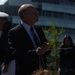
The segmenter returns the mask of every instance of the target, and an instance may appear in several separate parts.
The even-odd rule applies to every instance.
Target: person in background
[[[59,62],[60,68],[60,72],[59,70],[60,74],[61,75],[74,75],[75,73],[75,47],[72,40],[71,36],[65,36],[62,43],[60,47],[60,57],[59,61],[61,62]]]
[[[50,45],[47,41],[42,29],[40,26],[36,26],[36,24],[34,27],[34,25],[38,20],[38,13],[35,7],[31,4],[25,4],[21,5],[21,6],[18,11],[18,15],[19,15],[21,20],[21,24],[19,25],[18,25],[10,30],[8,36],[9,52],[7,53],[9,53],[6,60],[7,61],[11,60],[11,57],[14,57],[16,61],[16,75],[28,75],[32,74],[32,72],[40,68],[44,68],[42,69],[46,68],[46,61],[47,63],[46,55],[50,54],[51,51],[48,49],[50,49]],[[6,64],[8,64],[7,62]]]
[[[13,26],[12,27],[12,22],[10,21],[10,17],[7,13],[3,12],[0,12],[0,64],[1,62],[0,69],[0,75],[7,75],[6,74],[7,71],[8,73],[8,67],[9,67],[8,65],[5,69],[1,68],[3,67],[4,60],[5,62],[6,57],[8,50],[7,52],[8,48],[7,50],[8,46],[8,32]],[[3,74],[3,73],[4,73],[5,74]]]

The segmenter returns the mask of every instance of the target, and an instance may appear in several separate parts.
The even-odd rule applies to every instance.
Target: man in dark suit
[[[33,25],[38,21],[38,15],[37,11],[33,5],[31,4],[24,4],[19,8],[18,13],[21,19],[21,25],[18,25],[10,30],[8,36],[9,40],[8,38],[9,48],[9,52],[8,56],[6,60],[7,61],[6,64],[8,64],[8,61],[12,58],[10,57],[14,57],[16,61],[16,75],[28,75],[32,74],[32,72],[42,67],[43,69],[46,68],[46,55],[47,55],[49,51],[48,50],[50,49],[50,45],[51,44],[47,43],[47,41],[44,34],[42,29],[39,27]],[[34,38],[34,35],[32,34],[36,34],[36,38]],[[37,37],[37,40],[34,39],[36,39]],[[35,42],[36,41],[38,42]]]
[[[9,15],[8,14],[4,12],[0,12],[0,63],[2,64],[4,61],[5,56],[7,47],[8,45],[8,32],[11,27],[11,24],[9,20]],[[1,67],[0,70],[1,72]]]

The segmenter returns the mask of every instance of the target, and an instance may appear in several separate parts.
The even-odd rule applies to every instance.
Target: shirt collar
[[[31,30],[30,29],[30,26],[22,21],[21,24],[26,30],[27,31]]]
[[[21,20],[21,24],[26,30],[27,31],[29,32],[31,26],[30,26],[22,21]],[[32,26],[33,28],[35,27],[33,26]]]

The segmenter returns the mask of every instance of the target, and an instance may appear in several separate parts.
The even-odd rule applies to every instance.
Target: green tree
[[[52,67],[54,71],[57,70],[58,70],[58,57],[59,59],[58,52],[58,46],[59,48],[58,40],[60,39],[60,35],[64,32],[64,28],[60,28],[60,30],[58,30],[56,24],[54,20],[52,20],[50,27],[46,30],[44,30],[46,36],[48,41],[50,44],[52,51],[53,58],[51,60],[49,57],[48,60],[50,59],[51,61],[51,63],[49,64],[54,65]]]

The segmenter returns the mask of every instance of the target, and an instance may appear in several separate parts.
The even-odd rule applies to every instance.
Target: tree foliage
[[[50,27],[47,30],[44,30],[46,37],[48,41],[49,42],[52,50],[52,54],[54,58],[51,59],[52,60],[52,65],[54,66],[54,69],[56,69],[57,70],[58,69],[58,50],[57,50],[59,46],[58,41],[60,39],[60,35],[64,32],[64,28],[61,28],[59,29],[57,28],[55,21],[53,20],[52,21]],[[54,65],[55,65],[55,66]]]

